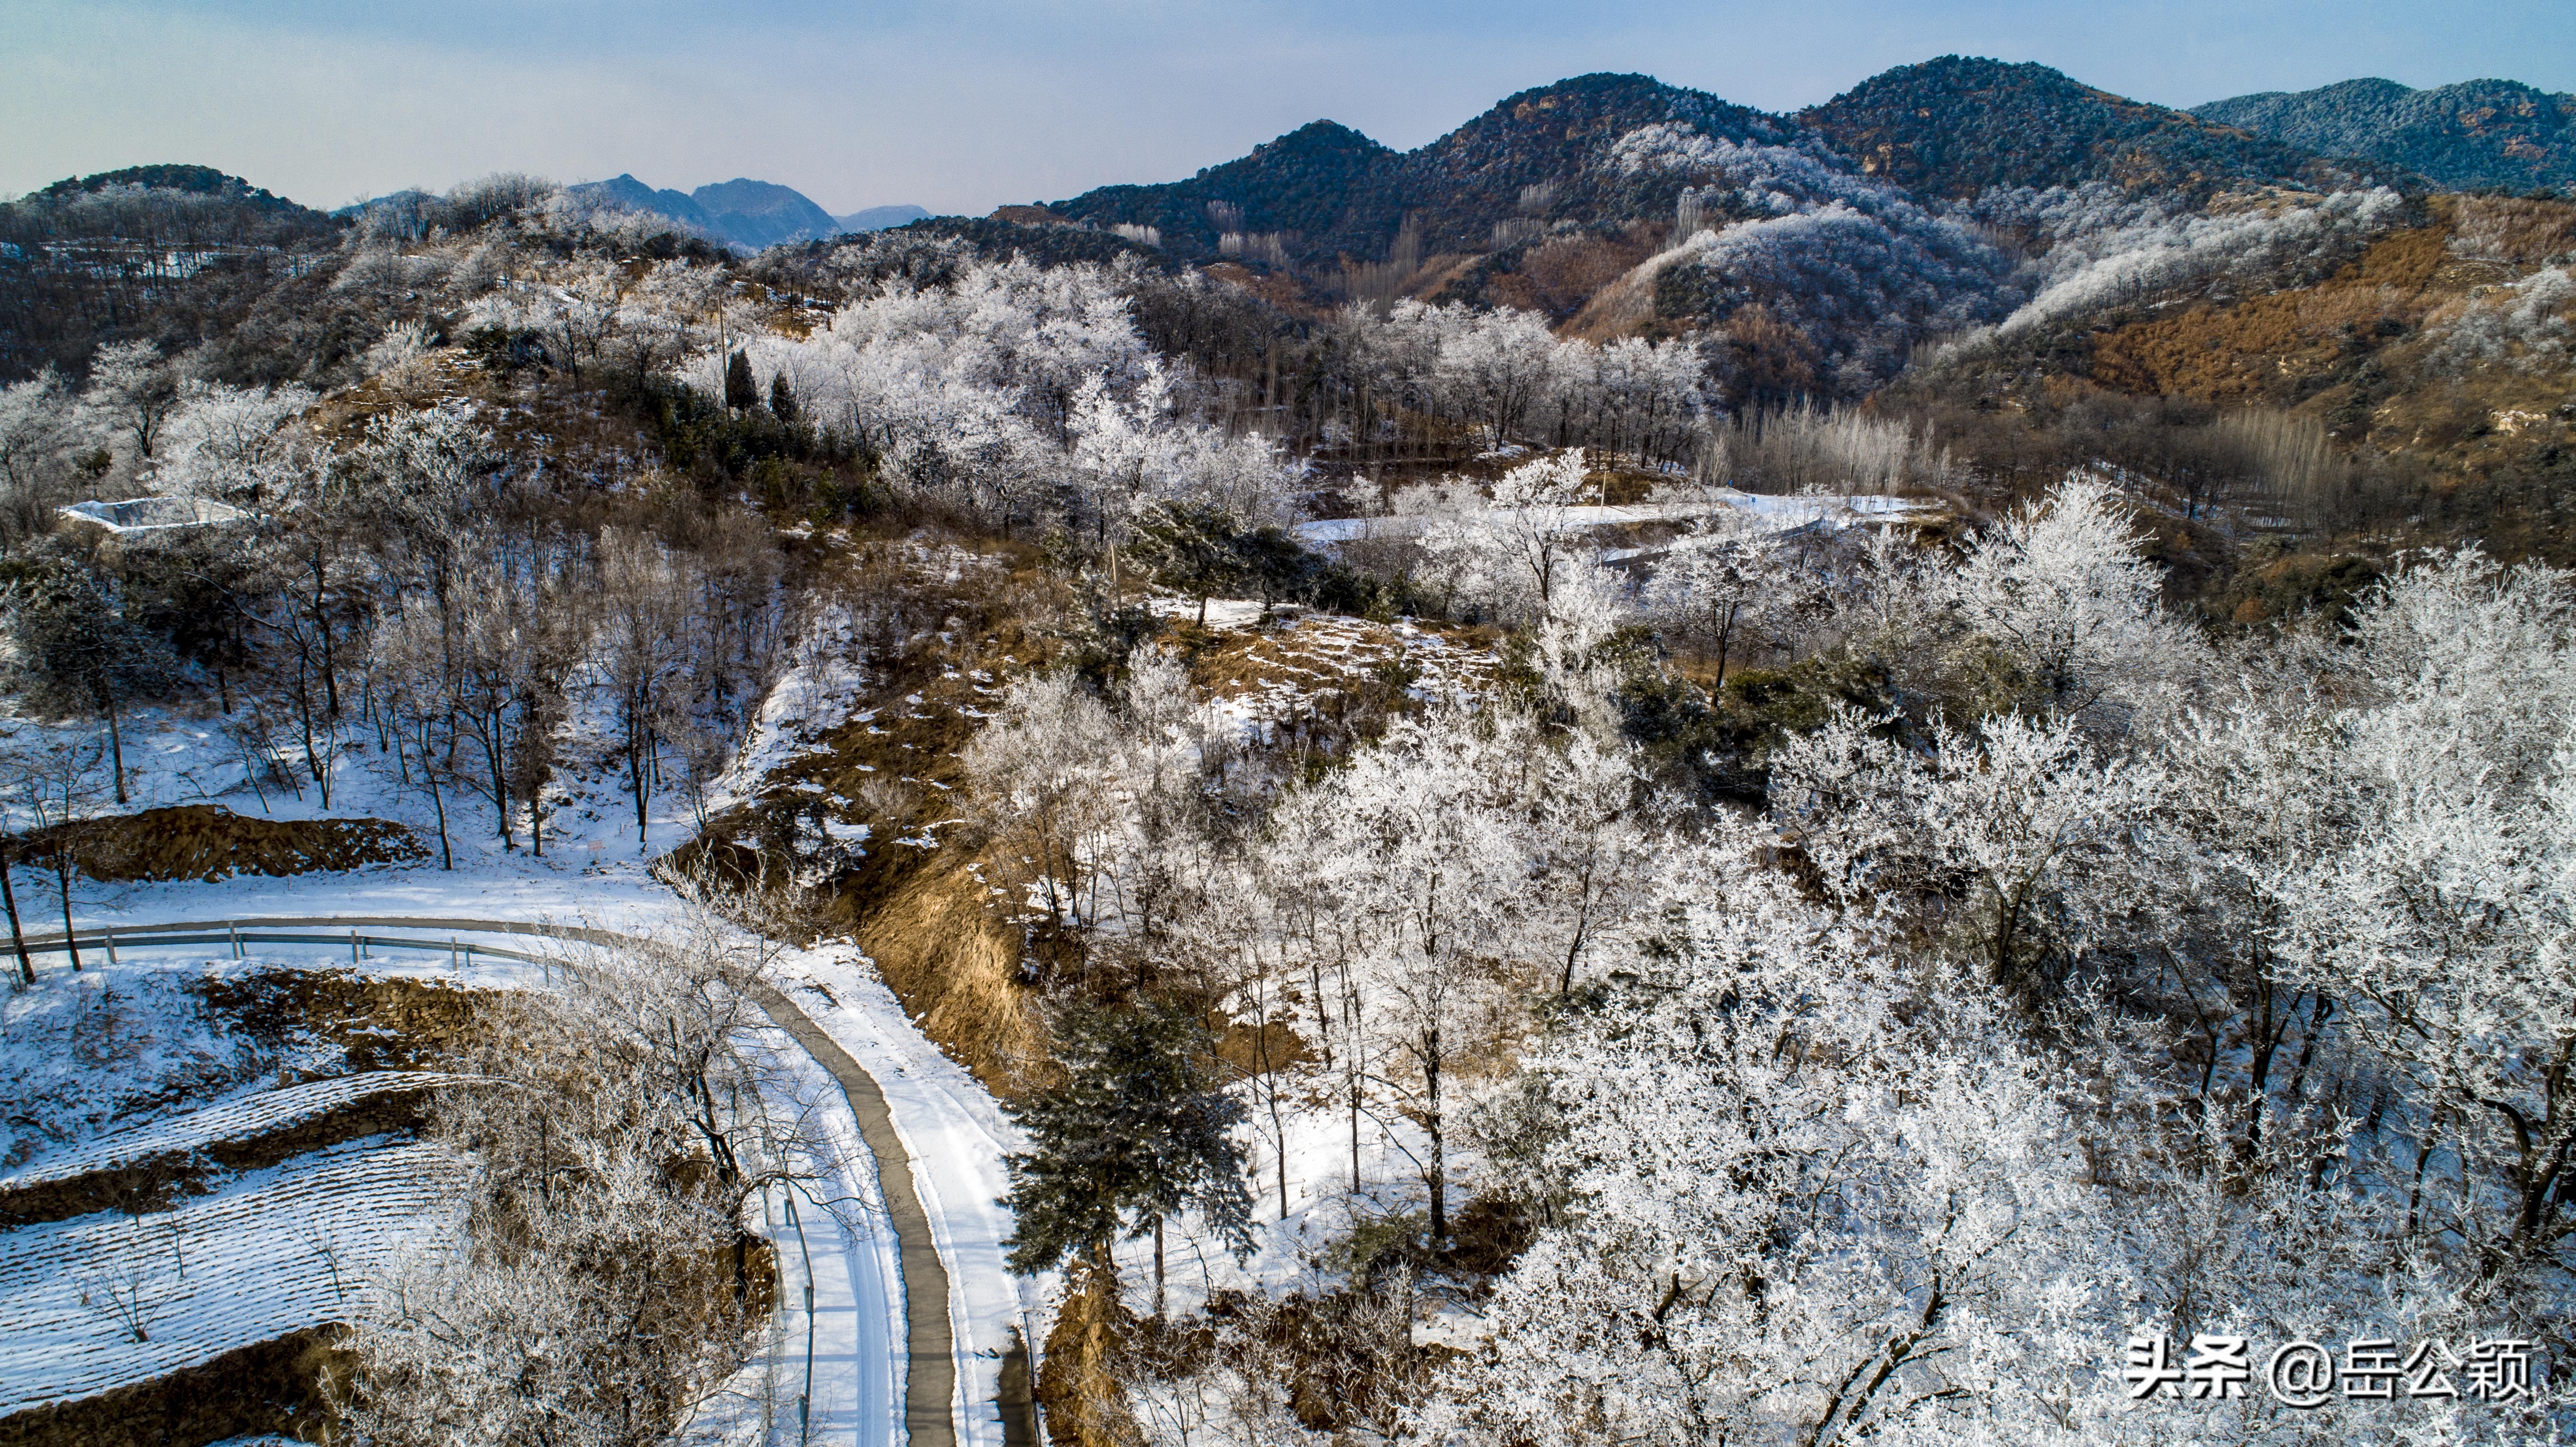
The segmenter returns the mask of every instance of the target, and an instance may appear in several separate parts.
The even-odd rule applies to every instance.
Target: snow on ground
[[[1255,627],[1264,621],[1269,610],[1260,600],[1209,598],[1204,603],[1204,623],[1208,628],[1222,630]],[[1195,598],[1157,597],[1149,600],[1148,606],[1156,616],[1196,622],[1200,619],[1201,601]]]
[[[73,1399],[136,1383],[288,1332],[341,1318],[377,1263],[420,1229],[445,1229],[438,1211],[464,1165],[433,1146],[376,1137],[335,1145],[259,1171],[213,1173],[214,1193],[141,1215],[106,1212],[0,1232],[0,1416],[36,1402]],[[436,1086],[458,1077],[420,1072],[371,1072],[261,1089],[291,1072],[342,1067],[337,1045],[251,1042],[205,1009],[195,987],[209,980],[256,973],[286,959],[208,960],[202,944],[93,952],[79,975],[45,955],[37,985],[0,997],[0,1074],[22,1114],[7,1156],[23,1168],[0,1182],[0,1190],[26,1189],[153,1156],[268,1135],[385,1091]],[[346,964],[337,947],[285,952],[304,964]],[[443,951],[386,972],[424,972]]]
[[[999,1203],[1009,1184],[1000,1158],[1021,1140],[991,1095],[919,1033],[866,957],[846,946],[827,944],[783,956],[778,967],[778,985],[879,1083],[914,1166],[915,1180],[939,1253],[949,1272],[963,1443],[973,1447],[1002,1447],[1002,1424],[998,1406],[1001,1360],[1016,1327],[1033,1352],[1043,1343],[1043,1284],[1012,1277],[1004,1266],[1000,1243],[1013,1229],[1012,1217]]]
[[[797,1163],[812,1179],[762,1193],[757,1230],[775,1249],[780,1281],[779,1307],[757,1355],[681,1436],[689,1447],[795,1441],[800,1426],[796,1400],[811,1391],[810,1443],[889,1447],[896,1437],[906,1360],[904,1309],[896,1244],[888,1227],[874,1165],[847,1100],[829,1074],[778,1030],[768,1030],[764,1042],[791,1077],[773,1083],[773,1110],[812,1110],[824,1145]]]
[[[1655,523],[1681,523],[1732,512],[1762,525],[1753,531],[1785,530],[1821,523],[1834,527],[1865,519],[1888,518],[1934,509],[1937,503],[1874,495],[1761,495],[1721,487],[1702,500],[1618,505],[1588,505],[1556,509],[1561,531],[1572,532]],[[1311,521],[1297,525],[1294,531],[1306,545],[1324,547],[1360,540],[1389,540],[1417,536],[1435,519],[1429,514],[1399,514]]]
[[[718,783],[716,809],[751,796],[769,775],[798,755],[810,751],[814,738],[846,722],[866,683],[866,672],[852,643],[853,619],[846,608],[837,604],[823,609],[792,649],[788,666],[765,699],[753,725],[752,735]]]
[[[1247,732],[1261,734],[1310,712],[1328,695],[1346,692],[1395,668],[1403,672],[1407,694],[1419,699],[1469,700],[1492,691],[1496,661],[1491,645],[1468,630],[1425,626],[1407,618],[1384,624],[1347,616],[1318,614],[1222,647],[1201,660],[1195,671],[1217,714]]]
[[[154,1155],[197,1150],[220,1142],[246,1140],[322,1116],[369,1097],[390,1092],[427,1089],[473,1079],[448,1073],[381,1071],[328,1078],[258,1093],[96,1139],[83,1146],[49,1156],[41,1166],[0,1179],[0,1191],[17,1190],[139,1161]]]
[[[691,1442],[760,1442],[763,1422],[792,1441],[806,1358],[805,1282],[815,1284],[811,1441],[886,1447],[896,1436],[904,1355],[900,1277],[870,1155],[838,1083],[777,1030],[762,1033],[787,1074],[774,1109],[812,1109],[824,1141],[799,1192],[800,1242],[780,1190],[769,1195],[759,1229],[778,1249],[781,1312],[758,1358],[699,1416]],[[76,1249],[79,1228],[107,1233],[91,1255],[107,1261],[125,1240],[112,1229],[129,1218],[105,1215],[0,1233],[0,1340],[65,1341],[0,1369],[0,1414],[37,1401],[74,1398],[154,1376],[278,1334],[338,1317],[339,1297],[326,1303],[291,1269],[223,1276],[206,1267],[201,1295],[146,1326],[154,1345],[90,1364],[89,1315],[66,1325],[60,1303],[40,1291],[13,1289],[10,1262]],[[604,881],[575,872],[517,880],[520,890],[495,895],[488,880],[412,868],[263,881],[247,897],[227,899],[218,885],[151,886],[129,893],[119,923],[209,918],[209,910],[258,915],[424,915],[649,929],[673,903],[656,885],[603,901],[587,889]],[[370,1091],[445,1078],[384,1072],[264,1092],[104,1138],[53,1157],[21,1178],[48,1177],[200,1138],[251,1133]],[[490,988],[541,985],[545,967],[478,952],[464,969],[441,931],[401,931],[429,941],[420,951],[370,947],[363,974],[448,980]],[[285,964],[347,968],[339,946],[265,946],[259,960],[205,962],[203,946],[125,945],[111,977],[175,976]],[[368,1251],[341,1257],[342,1279],[365,1271],[421,1220],[418,1200],[352,1188],[325,1212]],[[193,1283],[201,1248],[211,1260],[242,1254],[312,1255],[294,1242],[236,1249],[236,1216],[204,1217],[202,1201],[177,1214],[142,1217],[147,1233],[177,1219]],[[342,1147],[239,1178],[216,1202],[349,1153]],[[942,1255],[998,1239],[982,1221],[945,1230]],[[457,931],[460,940],[536,953],[527,938]],[[303,1230],[294,1216],[275,1230]]]
[[[644,932],[669,919],[677,900],[632,857],[632,816],[620,819],[614,798],[596,821],[565,814],[543,857],[502,850],[488,815],[450,804],[457,868],[443,871],[435,861],[334,874],[112,885],[74,880],[74,912],[81,928],[225,919],[349,916],[487,919]],[[703,1413],[696,1436],[755,1441],[768,1404],[773,1427],[795,1433],[794,1389],[770,1403],[765,1384],[791,1357],[800,1386],[805,1358],[803,1295],[809,1251],[816,1290],[813,1439],[879,1447],[897,1434],[903,1334],[895,1251],[876,1202],[873,1166],[846,1102],[818,1066],[792,1048],[781,1053],[819,1081],[821,1123],[837,1148],[799,1209],[806,1240],[799,1247],[776,1195],[768,1203],[784,1281],[778,1333],[748,1376]],[[486,988],[539,985],[544,967],[477,953],[466,969],[438,931],[387,931],[424,937],[423,950],[369,948],[365,974],[452,980]],[[146,975],[167,981],[207,969],[206,947],[125,943],[112,970],[91,950],[80,988],[139,991]],[[259,1322],[266,1336],[326,1319],[307,1285],[248,1274],[237,1283],[235,1320]],[[422,823],[416,802],[362,770],[351,770],[335,791],[333,814],[368,813]],[[167,1351],[195,1361],[261,1338],[233,1325],[198,1341],[209,1315],[169,1317]],[[342,946],[261,945],[264,962],[348,968]],[[51,1329],[31,1315],[44,1302],[0,1293],[0,1340]],[[96,1374],[25,1389],[11,1404],[77,1396],[105,1388]],[[656,813],[656,846],[686,836],[688,819],[676,806]],[[61,954],[36,957],[47,984],[72,983]],[[534,952],[526,938],[461,935],[466,942]],[[166,1366],[140,1357],[129,1364],[136,1381],[186,1363],[174,1356]],[[971,1224],[940,1244],[973,1247]],[[164,768],[139,775],[158,784],[174,774]],[[0,1252],[20,1250],[10,1232],[0,1236]],[[241,812],[256,812],[256,802],[226,798]],[[828,726],[817,707],[811,726]],[[321,813],[310,801],[298,817]]]
[[[467,1166],[438,1146],[376,1139],[351,1142],[241,1177],[217,1194],[137,1217],[111,1211],[0,1234],[0,1415],[48,1401],[85,1396],[148,1380],[343,1314],[374,1268],[413,1232],[442,1227],[436,1215]]]
[[[992,1097],[920,1035],[862,955],[831,945],[783,955],[781,986],[880,1082],[907,1147],[951,1284],[962,1423],[969,1443],[1000,1447],[999,1370],[1015,1329],[1033,1348],[1045,1338],[1048,1282],[1019,1282],[1003,1268],[1000,1242],[1011,1230],[1001,1156],[1017,1137]],[[469,797],[447,801],[455,870],[430,862],[332,875],[119,885],[76,882],[73,908],[83,927],[259,917],[408,916],[512,920],[644,932],[668,918],[676,900],[643,870],[631,814],[612,777],[570,778],[540,856],[502,848],[487,806]],[[815,1438],[870,1444],[891,1439],[899,1394],[902,1315],[891,1236],[867,1210],[826,1211],[800,1199],[801,1246],[775,1194],[764,1222],[785,1277],[778,1330],[743,1380],[703,1414],[696,1437],[734,1442],[793,1420],[794,1391],[775,1391],[791,1362],[800,1387],[805,1361],[803,1284],[814,1281]],[[1306,1254],[1359,1219],[1416,1205],[1406,1125],[1362,1120],[1360,1191],[1352,1192],[1347,1120],[1329,1110],[1288,1123],[1289,1211],[1278,1211],[1276,1144],[1259,1146],[1262,1251],[1244,1268],[1184,1220],[1169,1233],[1174,1308],[1185,1309],[1216,1286],[1301,1280]],[[1401,665],[1413,691],[1469,691],[1493,664],[1482,642],[1412,625],[1316,617],[1253,635],[1264,646],[1218,703],[1250,727],[1276,722],[1317,691]],[[343,759],[328,812],[306,783],[304,797],[257,792],[219,720],[163,712],[129,719],[128,754],[136,805],[214,800],[243,813],[293,817],[368,815],[405,821],[436,848],[427,796],[378,771],[382,756],[356,748]],[[845,663],[848,620],[825,618],[814,646],[800,649],[721,793],[745,793],[848,714],[859,683]],[[216,1311],[191,1257],[190,1287],[209,1296],[169,1315],[152,1349],[212,1355],[257,1320],[266,1334],[325,1318],[312,1284],[279,1259],[233,1288],[230,1318]],[[827,1091],[821,1112],[841,1157],[813,1186],[824,1201],[874,1203],[873,1169],[844,1100]],[[540,984],[541,969],[480,954],[464,972],[436,947],[369,960],[366,970],[496,985]],[[344,1149],[250,1176],[184,1209],[203,1214],[262,1190],[289,1192],[294,1171],[361,1170]],[[119,975],[204,968],[205,949],[122,947]],[[0,1290],[0,1336],[13,1340],[34,1311],[62,1309],[33,1281]],[[693,815],[675,790],[653,808],[650,848],[666,847],[691,832]],[[121,1215],[35,1228],[67,1243],[73,1230],[105,1232],[92,1254],[110,1249]],[[346,965],[336,948],[262,947],[278,960]],[[1121,1247],[1132,1288],[1149,1283],[1150,1244]],[[1258,614],[1256,603],[1211,604],[1211,624]],[[0,1238],[5,1261],[27,1257],[33,1239]],[[38,960],[50,978],[64,969],[55,954]],[[21,891],[32,916],[46,896]],[[130,1371],[164,1371],[135,1355]]]

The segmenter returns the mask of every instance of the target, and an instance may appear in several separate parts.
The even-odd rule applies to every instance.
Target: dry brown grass
[[[1118,1370],[1131,1350],[1139,1326],[1117,1297],[1116,1275],[1077,1261],[1070,1269],[1071,1287],[1059,1307],[1045,1347],[1035,1395],[1044,1408],[1049,1438],[1054,1447],[1131,1447],[1141,1440]]]
[[[916,874],[861,922],[855,938],[924,1033],[998,1094],[1013,1095],[1043,1080],[1051,1058],[1047,1033],[1035,1005],[1035,994],[1021,982],[1022,933],[995,908],[992,894],[965,858],[943,857]]]
[[[2576,250],[2576,204],[2536,199],[2462,195],[2435,198],[2436,211],[2454,228],[2457,250],[2466,255],[2489,258],[2519,266],[2536,266]]]
[[[490,1041],[506,1016],[507,994],[433,979],[360,975],[349,969],[307,970],[276,968],[238,975],[209,975],[198,989],[211,1011],[237,1021],[243,1032],[262,1044],[309,1043],[335,1048],[341,1055],[335,1066],[298,1072],[301,1079],[374,1071],[444,1068]]]
[[[1553,239],[1526,252],[1515,271],[1495,276],[1488,283],[1488,294],[1495,303],[1561,318],[1575,314],[1603,290],[1633,270],[1653,253],[1651,247],[1635,237],[1582,236]]]
[[[1481,694],[1493,690],[1499,630],[1492,627],[1409,623],[1398,626],[1339,616],[1317,616],[1283,629],[1225,633],[1192,661],[1193,682],[1213,697],[1232,701],[1254,717],[1284,720],[1304,714],[1338,717],[1355,702],[1406,684]]]
[[[2299,378],[2327,373],[2340,361],[2344,326],[2367,326],[2385,318],[2413,327],[2439,302],[2435,283],[2447,260],[2448,229],[2439,226],[2407,231],[2381,241],[2337,275],[2316,287],[2264,295],[2230,306],[2195,305],[2179,315],[2133,324],[2103,339],[2094,350],[2093,379],[2116,390],[2159,395],[2181,395],[2214,401],[2274,400],[2294,389]]]
[[[58,847],[68,848],[75,868],[92,879],[113,882],[227,879],[238,873],[283,876],[410,862],[428,858],[428,850],[403,825],[379,819],[276,820],[247,817],[213,805],[186,805],[82,821],[33,832],[15,840],[19,858],[46,858]]]
[[[960,756],[1013,677],[1054,665],[1065,643],[1055,626],[1070,604],[1027,549],[995,548],[950,574],[944,565],[925,566],[904,541],[864,545],[832,580],[868,618],[869,689],[856,714],[810,737],[807,749],[765,777],[754,800],[719,817],[667,861],[682,874],[706,865],[727,881],[752,886],[784,875],[794,814],[818,809],[871,830],[863,856],[815,892],[806,929],[850,938],[875,961],[883,978],[927,1036],[999,1094],[1015,1094],[1043,1075],[1049,1055],[1033,992],[1020,978],[1024,939],[975,870],[990,863],[966,804],[972,789]]]

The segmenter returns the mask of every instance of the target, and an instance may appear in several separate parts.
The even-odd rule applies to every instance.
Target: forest
[[[1856,166],[1800,128],[1706,99],[1587,141],[1578,167],[1323,257],[1218,192],[1315,155],[1396,188],[1419,162],[1304,132],[1186,192],[1115,188],[1022,221],[935,222],[746,255],[540,179],[502,175],[337,219],[171,167],[0,204],[0,601],[12,706],[0,725],[1,872],[16,984],[0,1022],[5,1167],[39,1170],[108,1128],[93,1005],[58,1006],[83,961],[28,940],[104,907],[112,826],[182,796],[297,822],[365,815],[415,842],[375,862],[386,889],[486,891],[549,858],[579,889],[651,891],[659,927],[586,943],[463,1011],[485,1022],[373,1067],[430,1072],[403,1217],[319,1319],[296,1435],[354,1443],[784,1441],[805,1398],[717,1420],[777,1351],[789,1240],[765,1208],[847,1166],[770,998],[828,1001],[858,978],[1003,1122],[994,1230],[1037,1421],[1057,1444],[2549,1442],[2576,1422],[2576,955],[2576,552],[2568,532],[2576,204],[2383,185],[2179,120],[2103,138],[2272,168],[2231,190],[1951,171],[1949,191]],[[135,1064],[246,1090],[292,1073],[268,1037]],[[95,1276],[83,1309],[147,1346],[140,1277]],[[1568,105],[1623,116],[1640,91],[1567,82]],[[951,1272],[981,1201],[949,1203]],[[1862,95],[1832,125],[1889,123]]]

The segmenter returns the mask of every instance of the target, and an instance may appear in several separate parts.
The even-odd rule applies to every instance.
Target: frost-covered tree
[[[5,529],[0,529],[0,538],[15,539],[44,530],[47,485],[56,475],[59,457],[79,436],[76,401],[57,373],[48,368],[37,377],[0,388],[0,485],[5,485]]]
[[[1444,578],[1456,599],[1520,623],[1545,614],[1567,575],[1581,565],[1586,550],[1576,509],[1586,504],[1591,490],[1582,448],[1515,466],[1493,484],[1490,500],[1462,483],[1442,489],[1417,489],[1407,504],[1428,521],[1421,540],[1436,575]]]
[[[2201,661],[2199,640],[2161,608],[2161,572],[2142,557],[2128,511],[2107,479],[2081,471],[2061,481],[2043,501],[2028,505],[1974,540],[1951,578],[1953,604],[1969,636],[1970,667],[1982,672],[1986,707],[2021,707],[2081,721],[2088,729],[2117,731],[2141,713],[2169,709],[2181,700]]]
[[[1355,1013],[1344,1034],[1364,1033],[1387,1053],[1381,1078],[1423,1137],[1420,1170],[1435,1248],[1448,1233],[1449,1147],[1463,1095],[1459,1065],[1482,1055],[1515,1027],[1521,999],[1557,979],[1555,952],[1519,934],[1536,855],[1523,821],[1534,742],[1527,721],[1400,720],[1382,742],[1291,803],[1283,834],[1298,852],[1293,867],[1340,918],[1335,935],[1317,942],[1338,953]]]
[[[253,512],[294,490],[298,475],[312,463],[300,453],[290,424],[313,406],[317,394],[299,385],[239,389],[217,383],[191,381],[182,388],[178,410],[169,422],[162,460],[151,481],[159,491],[244,503]]]
[[[139,459],[153,458],[165,424],[181,404],[181,394],[176,369],[162,357],[156,344],[141,340],[106,344],[92,360],[89,381],[82,395],[82,409],[100,431],[127,439]]]
[[[2280,942],[2285,980],[2340,997],[2352,1015],[2344,1027],[2387,1075],[2406,1107],[2407,1229],[2455,1255],[2482,1295],[2513,1296],[2509,1284],[2576,1270],[2570,1163],[2576,1137],[2576,976],[2565,955],[2576,918],[2576,716],[2566,668],[2576,636],[2576,588],[2565,573],[2530,565],[2507,570],[2473,551],[2423,560],[2380,588],[2358,614],[2350,670],[2360,698],[2334,715],[2332,802],[2350,830],[2336,846],[2279,859],[2272,877],[2289,915]]]
[[[1675,541],[1653,572],[1642,599],[1648,614],[1679,638],[1696,643],[1716,663],[1712,687],[1723,687],[1731,656],[1741,658],[1755,647],[1777,644],[1778,625],[1787,622],[1798,594],[1779,544],[1771,537],[1749,533],[1710,519]]]
[[[1665,906],[1658,941],[1532,1062],[1561,1115],[1556,1147],[1574,1194],[1565,1225],[1545,1229],[1499,1285],[1481,1343],[1437,1380],[1419,1425],[1438,1440],[1555,1443],[1902,1440],[2077,1441],[2117,1398],[2096,1331],[2119,1316],[2132,1286],[2101,1228],[2104,1194],[2091,1183],[2050,1062],[2015,1047],[2012,1030],[1977,993],[1904,972],[1865,916],[1839,916],[1802,904],[1779,878],[1731,859],[1715,861]]]
[[[1118,820],[1116,806],[1118,738],[1107,707],[1070,672],[1031,675],[1013,683],[997,718],[978,733],[964,755],[992,829],[1025,864],[1010,874],[1023,890],[1022,909],[1033,904],[1050,927],[1076,925],[1097,918],[1102,908],[1094,876]]]
[[[459,1192],[456,1235],[419,1238],[363,1288],[345,1345],[351,1370],[325,1387],[337,1426],[354,1440],[386,1444],[476,1442],[637,1447],[665,1440],[742,1365],[757,1329],[753,1242],[741,1226],[746,1202],[763,1189],[795,1188],[830,1165],[830,1148],[800,1108],[795,1087],[756,1027],[766,1023],[752,997],[763,962],[699,908],[641,947],[578,947],[556,966],[560,988],[509,999],[499,1039],[473,1063],[483,1080],[445,1092],[432,1113],[430,1136],[476,1161]]]

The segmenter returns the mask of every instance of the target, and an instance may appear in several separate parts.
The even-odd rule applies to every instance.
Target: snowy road
[[[956,1447],[958,1414],[966,1411],[970,1442],[1029,1440],[1026,1421],[1002,1422],[990,1401],[971,1407],[960,1399],[959,1340],[952,1319],[956,1295],[938,1246],[958,1235],[954,1224],[932,1221],[916,1178],[916,1161],[896,1128],[883,1090],[840,1044],[785,995],[763,984],[754,999],[839,1086],[876,1171],[875,1191],[858,1182],[822,1182],[829,1196],[880,1200],[896,1237],[892,1251],[835,1220],[808,1201],[800,1211],[801,1241],[780,1200],[767,1203],[782,1268],[782,1315],[792,1329],[766,1351],[760,1368],[802,1376],[808,1328],[813,1332],[813,1441],[842,1441],[872,1447],[897,1440],[889,1395],[896,1351],[887,1331],[892,1299],[903,1301],[902,1438],[914,1447]],[[127,951],[149,949],[148,933],[223,933],[229,929],[340,931],[406,930],[434,933],[433,947],[453,935],[551,936],[615,945],[633,941],[619,932],[532,922],[473,918],[331,914],[214,921],[116,922]],[[804,1388],[791,1380],[784,1398],[791,1402]],[[35,948],[60,939],[55,936],[29,938]],[[804,1288],[814,1287],[813,1310],[806,1311]]]

